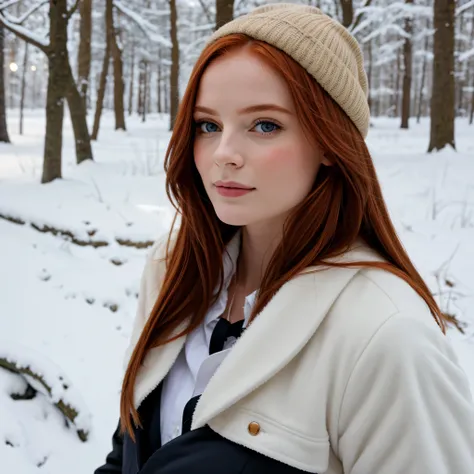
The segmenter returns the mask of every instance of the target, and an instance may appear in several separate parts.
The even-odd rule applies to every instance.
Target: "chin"
[[[228,225],[235,226],[245,226],[249,224],[250,219],[247,217],[237,213],[221,212],[216,211],[216,214],[219,219],[219,220]]]

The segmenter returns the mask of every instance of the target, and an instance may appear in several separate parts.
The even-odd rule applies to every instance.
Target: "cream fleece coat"
[[[307,472],[326,474],[474,474],[474,407],[467,379],[457,360],[449,341],[436,324],[426,304],[406,282],[384,270],[327,268],[316,273],[310,268],[283,286],[245,332],[209,382],[194,412],[192,430],[207,425],[225,438]],[[164,245],[157,242],[151,249],[142,278],[138,311],[125,361],[127,361],[155,302],[164,276]],[[138,375],[135,387],[135,403],[137,407],[168,373],[185,342],[184,337],[150,351]],[[358,246],[344,255],[344,261],[381,259],[365,246]],[[248,428],[250,423],[258,423],[260,432]]]

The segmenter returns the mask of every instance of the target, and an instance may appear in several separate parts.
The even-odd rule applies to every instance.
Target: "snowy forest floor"
[[[135,311],[138,286],[148,243],[169,228],[172,216],[164,186],[163,159],[169,137],[166,118],[151,114],[144,125],[136,116],[128,119],[128,132],[113,132],[113,116],[105,113],[98,142],[94,143],[95,161],[76,166],[71,127],[67,119],[63,147],[63,180],[40,186],[44,129],[44,111],[29,111],[26,116],[24,136],[18,136],[18,111],[9,111],[10,145],[0,144],[0,309],[0,359],[8,357],[43,374],[45,381],[53,389],[50,396],[30,376],[27,381],[41,392],[31,400],[13,400],[9,394],[25,392],[26,382],[20,377],[0,368],[0,473],[89,474],[104,461],[117,420],[123,356]],[[448,333],[474,388],[474,128],[463,119],[456,122],[457,153],[449,149],[434,155],[426,154],[429,136],[429,120],[423,120],[419,125],[412,121],[410,131],[400,131],[398,120],[382,118],[374,120],[368,140],[393,220],[405,247],[445,311],[456,316],[462,324],[464,334],[452,328]],[[60,397],[80,412],[73,425],[67,426],[61,412],[53,405]],[[76,432],[79,428],[89,431],[88,441],[82,443]]]

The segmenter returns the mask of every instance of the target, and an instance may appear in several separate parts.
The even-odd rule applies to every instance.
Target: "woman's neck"
[[[260,287],[262,279],[272,255],[279,243],[281,238],[281,234],[274,232],[272,233],[267,230],[263,231],[247,227],[242,227],[241,244],[237,266],[237,285],[246,295],[250,294]]]

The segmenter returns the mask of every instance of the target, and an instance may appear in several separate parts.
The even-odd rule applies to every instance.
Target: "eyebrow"
[[[292,115],[292,112],[285,108],[274,104],[259,104],[240,109],[236,112],[240,115],[257,112],[268,111],[270,110],[284,113]],[[213,115],[218,115],[218,112],[210,108],[205,107],[197,105],[195,107],[195,112],[200,112],[207,113]]]

